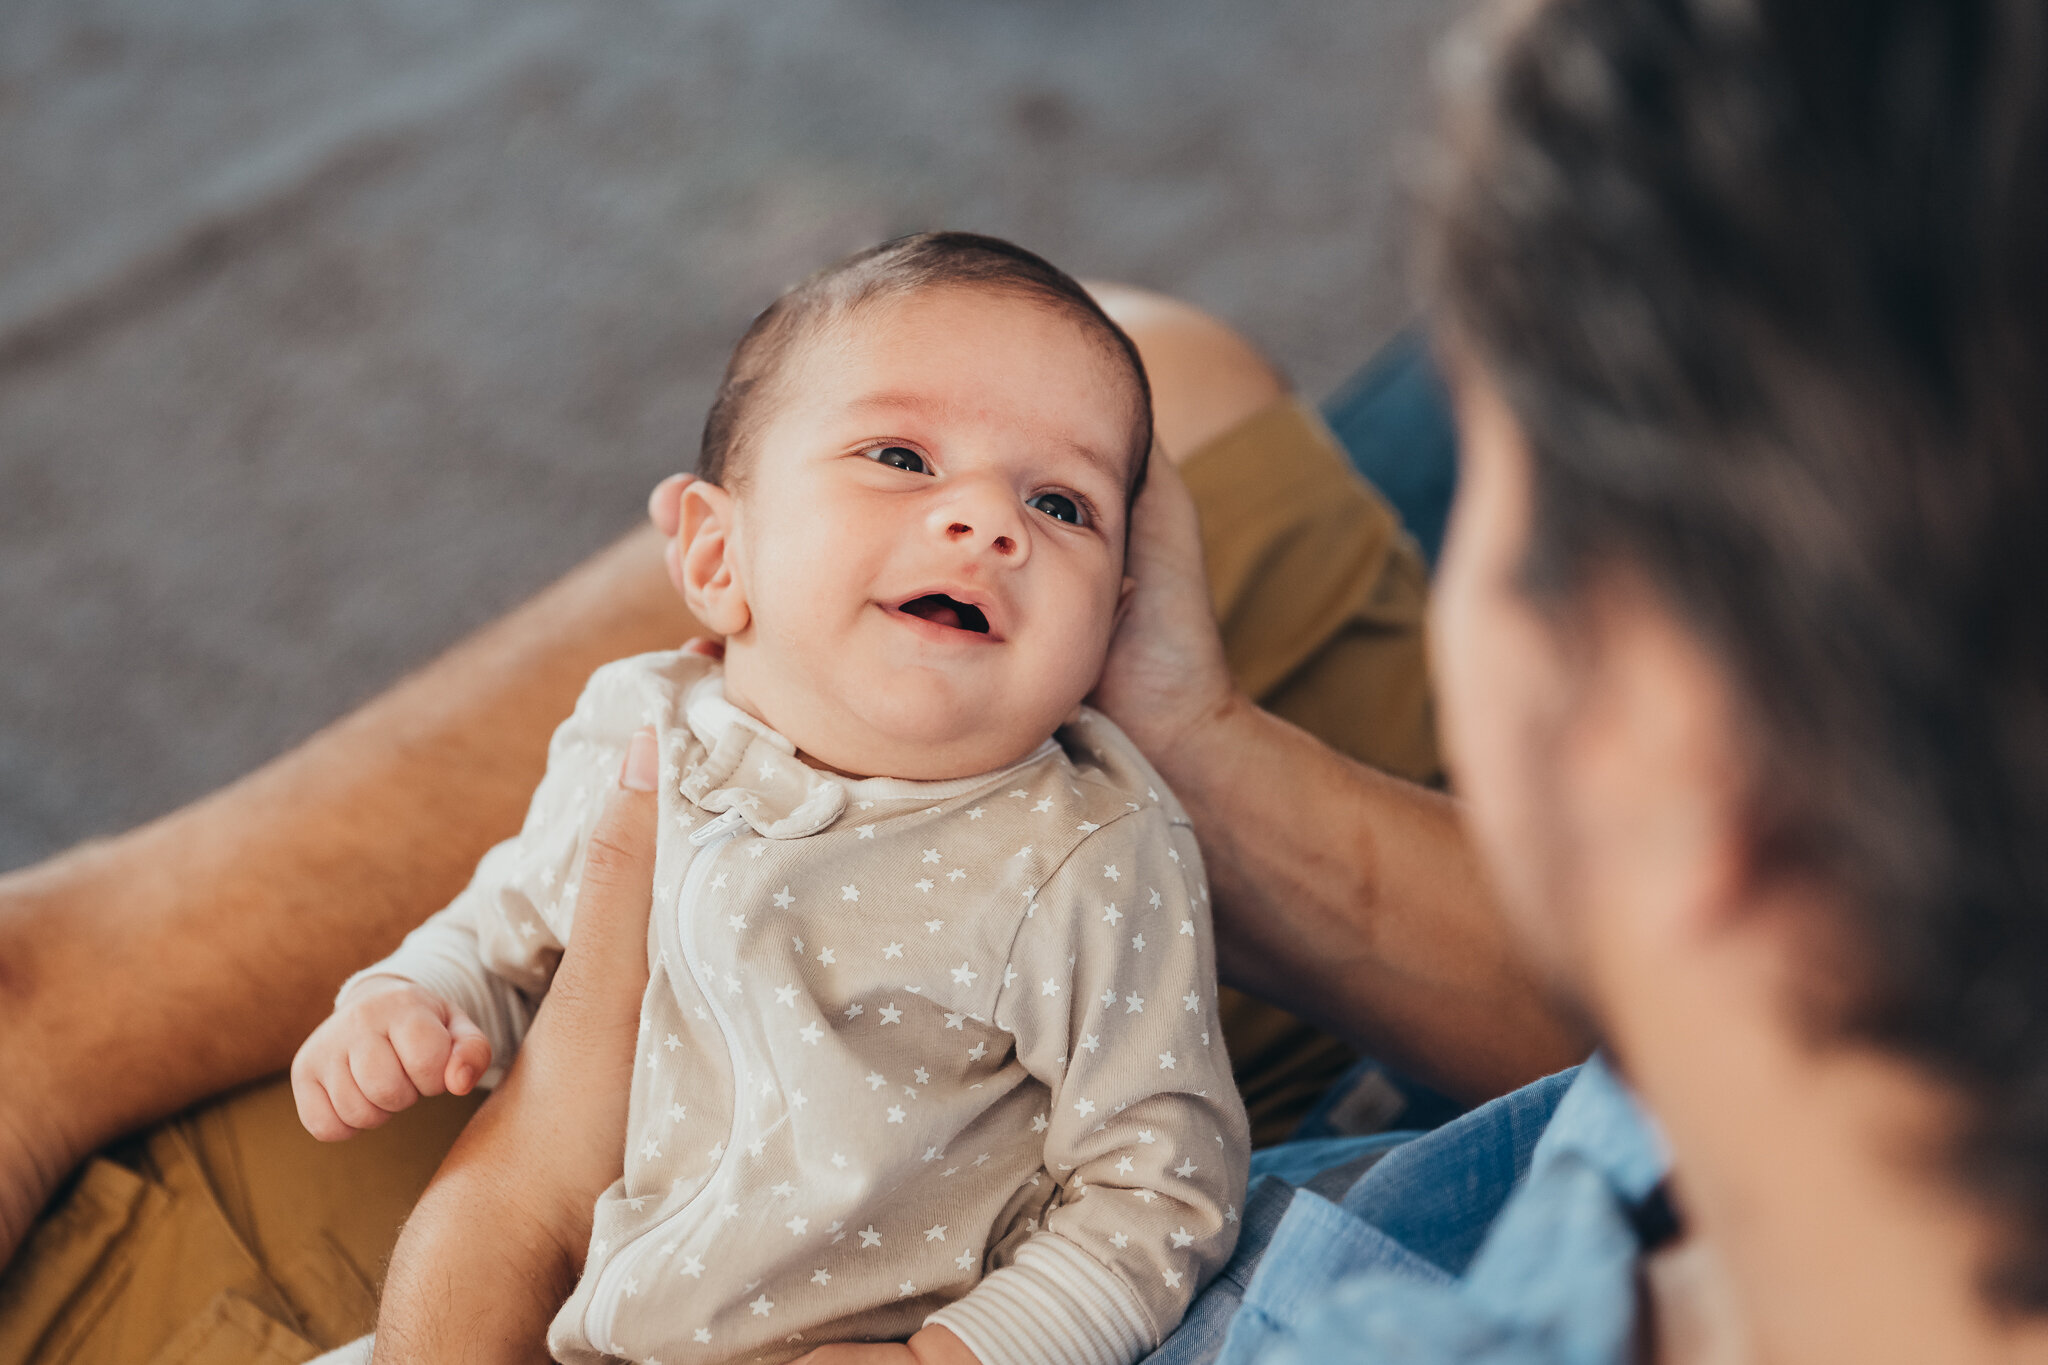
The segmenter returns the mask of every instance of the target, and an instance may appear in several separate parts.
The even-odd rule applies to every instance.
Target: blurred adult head
[[[1867,1156],[1931,1200],[1920,1224],[1965,1249],[1975,1306],[2010,1320],[2048,1313],[2048,8],[2033,0],[1554,0],[1516,6],[1447,51],[1451,106],[1430,195],[1430,275],[1464,430],[1466,474],[1442,576],[1439,633],[1448,742],[1477,830],[1514,912],[1569,994],[1593,1016],[1671,1129],[1682,1181],[1732,1221],[1714,1162],[1806,1112],[1866,1115]],[[1809,1076],[1800,1112],[1704,1113],[1704,1094],[1743,1069]],[[1681,1056],[1707,1075],[1687,1088],[1666,1075]]]

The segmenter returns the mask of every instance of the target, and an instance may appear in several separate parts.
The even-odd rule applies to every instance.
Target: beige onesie
[[[987,1364],[1130,1362],[1158,1344],[1232,1249],[1248,1155],[1247,1128],[1218,1025],[1206,885],[1188,819],[1128,739],[1086,708],[1037,751],[1003,771],[947,782],[843,778],[805,766],[788,741],[725,701],[718,666],[691,655],[656,653],[600,668],[554,742],[523,832],[487,854],[468,889],[366,975],[403,975],[465,1009],[490,1038],[497,1066],[509,1062],[571,929],[581,851],[634,729],[652,724],[663,756],[655,898],[624,1174],[599,1200],[585,1275],[549,1331],[560,1360],[784,1361],[826,1341],[902,1339],[928,1321],[946,1325]]]

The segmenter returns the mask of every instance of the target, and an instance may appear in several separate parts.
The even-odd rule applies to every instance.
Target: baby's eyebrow
[[[850,414],[861,415],[878,412],[910,412],[933,419],[942,419],[960,412],[959,405],[916,393],[884,391],[851,399],[846,406]],[[1045,439],[1071,452],[1093,466],[1111,483],[1121,485],[1127,478],[1123,460],[1054,431],[1041,432]]]

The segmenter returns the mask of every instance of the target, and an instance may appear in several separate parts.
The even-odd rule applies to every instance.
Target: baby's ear
[[[667,557],[671,576],[690,611],[706,629],[723,636],[737,635],[750,624],[750,609],[738,571],[735,549],[736,507],[728,490],[702,479],[692,481],[682,490],[679,525],[672,551]]]

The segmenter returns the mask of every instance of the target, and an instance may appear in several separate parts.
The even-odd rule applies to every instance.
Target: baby
[[[316,1137],[343,1138],[428,1094],[463,1090],[510,1061],[572,929],[582,849],[633,732],[652,726],[663,762],[653,914],[623,1175],[599,1198],[584,1276],[548,1333],[558,1360],[785,1361],[827,1341],[897,1340],[942,1327],[986,1364],[1131,1361],[1159,1344],[1233,1247],[1249,1139],[1218,1024],[1206,887],[1187,818],[1127,738],[1081,703],[1100,673],[1123,591],[1127,522],[1151,443],[1148,387],[1133,345],[1072,279],[1030,253],[991,238],[940,232],[885,243],[812,277],[766,310],[740,342],[711,411],[669,566],[690,609],[727,641],[724,665],[674,652],[604,666],[559,730],[522,833],[485,855],[470,886],[388,958],[351,980],[292,1068],[301,1117]]]

